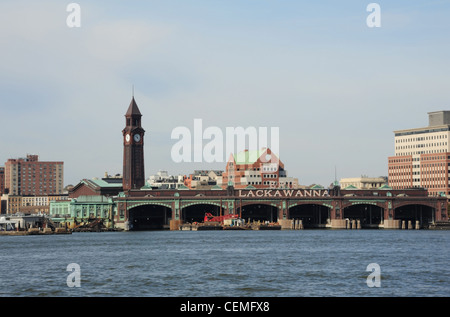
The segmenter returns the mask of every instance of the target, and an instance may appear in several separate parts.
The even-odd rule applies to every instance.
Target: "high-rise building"
[[[9,159],[5,164],[5,185],[4,183],[5,193],[12,195],[26,196],[29,195],[59,195],[63,193],[64,187],[63,167],[64,163],[60,161],[51,162],[39,161],[38,155],[27,155],[27,158]]]
[[[388,157],[388,179],[389,185],[394,189],[417,188],[427,188],[431,195],[438,195],[442,193],[450,196],[450,179],[449,175],[450,159],[450,146],[449,142],[450,134],[450,111],[438,111],[434,112],[429,112],[429,125],[426,127],[394,131],[395,135],[395,156]]]

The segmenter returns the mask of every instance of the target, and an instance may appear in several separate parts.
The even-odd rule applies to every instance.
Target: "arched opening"
[[[359,221],[361,228],[378,228],[381,223],[383,219],[383,215],[384,209],[376,205],[368,204],[356,204],[346,207],[343,211],[343,215],[344,219],[348,219],[350,221],[355,220],[355,222]]]
[[[181,214],[181,218],[184,223],[192,223],[196,222],[200,223],[204,221],[205,215],[206,213],[210,213],[214,216],[220,216],[220,207],[212,204],[202,203],[199,204],[194,204],[189,206],[183,207]]]
[[[136,231],[141,230],[157,230],[168,229],[169,221],[171,217],[171,209],[165,206],[157,205],[142,205],[129,209],[129,222],[130,230]]]
[[[270,205],[263,204],[259,204],[251,204],[242,206],[242,212],[240,211],[240,207],[237,208],[239,213],[241,214],[241,218],[248,222],[258,221],[265,222],[267,221],[275,223],[278,219],[278,208],[274,206]]]
[[[322,228],[326,226],[327,220],[330,216],[330,208],[326,206],[315,204],[303,204],[294,206],[289,209],[289,219],[301,220],[304,228]]]
[[[409,226],[408,225],[409,221],[411,221],[411,225],[414,229],[417,221],[419,221],[420,228],[428,228],[430,224],[434,222],[434,216],[435,209],[429,206],[418,204],[410,204],[412,205],[407,205],[395,208],[394,215],[394,219],[402,221],[405,221],[405,227]]]

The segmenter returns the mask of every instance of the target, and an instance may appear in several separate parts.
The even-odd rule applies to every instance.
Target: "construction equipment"
[[[230,214],[219,216],[214,216],[210,213],[205,213],[204,222],[217,222],[222,223],[225,221],[223,220],[239,218],[239,215],[235,214]]]
[[[74,226],[73,231],[78,232],[97,232],[104,231],[105,227],[102,219],[95,219],[89,218],[88,222],[84,222],[76,225]]]
[[[55,223],[50,219],[50,218],[46,217],[44,218],[44,222],[48,228],[49,228],[53,231],[55,231],[56,227]]]

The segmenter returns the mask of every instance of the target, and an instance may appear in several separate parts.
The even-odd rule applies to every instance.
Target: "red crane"
[[[240,215],[234,214],[229,214],[221,216],[214,216],[210,213],[205,213],[204,222],[218,222],[222,223],[225,219],[229,219],[238,218],[239,216]]]

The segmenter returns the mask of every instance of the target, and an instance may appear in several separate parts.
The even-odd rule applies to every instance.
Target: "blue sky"
[[[179,0],[147,1],[75,1],[81,6],[81,28],[68,28],[66,24],[68,1],[4,1],[0,3],[0,128],[0,164],[13,157],[22,157],[29,153],[38,154],[42,160],[61,160],[65,162],[65,184],[74,184],[83,178],[102,177],[105,172],[112,174],[122,173],[122,133],[125,113],[131,98],[131,86],[135,85],[135,97],[144,118],[146,177],[162,169],[174,174],[187,174],[196,169],[223,169],[226,163],[174,163],[169,153],[176,142],[170,138],[171,131],[178,126],[193,128],[194,118],[202,118],[204,127],[280,127],[280,156],[290,176],[298,177],[301,184],[319,183],[326,186],[334,180],[335,165],[338,177],[376,176],[387,175],[387,157],[394,154],[393,130],[424,126],[428,124],[427,112],[450,109],[450,1],[377,1],[381,8],[381,28],[369,28],[366,24],[368,1]]]

